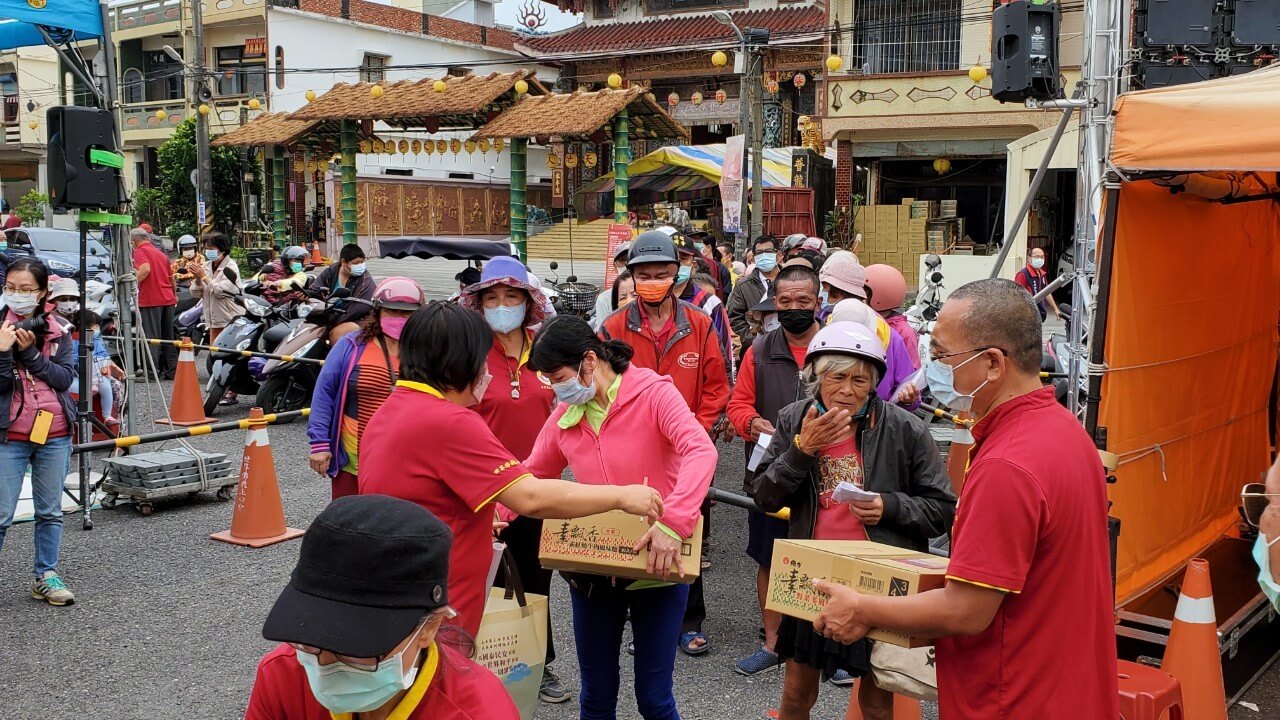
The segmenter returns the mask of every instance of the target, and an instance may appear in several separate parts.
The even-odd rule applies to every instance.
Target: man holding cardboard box
[[[973,429],[975,443],[952,534],[952,550],[944,588],[904,596],[874,597],[829,581],[814,581],[815,589],[832,596],[813,625],[817,631],[840,642],[852,642],[876,628],[922,637],[935,637],[940,711],[942,720],[1025,717],[1030,712],[1042,720],[1072,719],[1109,720],[1118,716],[1116,656],[1104,472],[1093,444],[1077,420],[1039,382],[1040,324],[1037,310],[1020,286],[1007,280],[983,280],[958,288],[943,307],[931,339],[931,362],[927,375],[933,396],[953,410],[971,410],[980,420]],[[1054,438],[1052,450],[1046,453],[1045,437]]]

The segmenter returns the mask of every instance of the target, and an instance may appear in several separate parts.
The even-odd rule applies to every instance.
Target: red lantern
[[[727,93],[722,89],[716,91],[715,98],[718,104],[722,104],[726,101],[727,97]]]
[[[673,108],[678,105],[680,101],[680,97],[678,93],[673,92],[668,95],[667,100],[668,105]]]
[[[793,82],[794,86],[798,89],[804,87],[807,81],[807,78],[804,73],[798,71],[793,78]]]
[[[771,79],[766,82],[766,88],[768,92],[776,94],[779,89],[779,83],[777,79]]]

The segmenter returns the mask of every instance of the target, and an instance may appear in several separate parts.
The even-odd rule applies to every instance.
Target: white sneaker
[[[73,604],[75,600],[74,594],[55,571],[46,571],[41,578],[33,582],[31,593],[32,597],[39,600],[43,600],[54,606],[63,606]]]

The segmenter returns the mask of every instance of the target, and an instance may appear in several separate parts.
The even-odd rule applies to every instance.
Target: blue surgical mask
[[[691,276],[692,266],[680,265],[675,281],[675,284],[682,284],[688,282]]]
[[[552,388],[556,395],[558,400],[569,405],[583,405],[590,401],[595,395],[595,384],[594,379],[590,385],[583,385],[577,374],[573,378],[559,383],[552,384]],[[578,370],[581,375],[581,363]]]
[[[484,316],[491,328],[496,332],[504,334],[511,332],[521,326],[525,319],[527,310],[526,303],[514,306],[501,306],[489,308],[484,308]]]
[[[953,367],[939,360],[933,360],[928,363],[926,369],[926,378],[928,386],[934,398],[939,402],[956,412],[962,412],[971,410],[975,395],[990,381],[985,380],[970,393],[961,393],[954,385],[954,369],[961,367],[982,355],[978,353],[958,365]]]
[[[1033,258],[1030,260],[1030,264],[1033,269],[1042,269],[1046,261],[1042,258]]]
[[[289,267],[290,267],[291,272],[296,273],[302,272],[304,267],[302,263],[298,262],[291,262]]]
[[[701,254],[705,248],[705,244],[703,243],[694,242],[693,244],[695,249]]]
[[[349,269],[350,275],[356,277],[361,276],[365,273],[367,268],[365,263],[360,263],[358,264],[350,264]]]
[[[7,241],[1,240],[0,241],[0,251],[4,251],[7,250],[8,245]]]
[[[819,292],[819,298],[822,306],[825,307],[829,306],[829,295],[828,290],[824,289]]]
[[[755,256],[755,267],[762,272],[766,273],[770,272],[777,267],[777,254],[773,252],[768,253],[762,253]]]
[[[369,671],[356,669],[339,662],[321,666],[316,656],[306,652],[296,651],[297,660],[305,671],[311,691],[318,702],[335,714],[368,712],[383,706],[398,693],[409,688],[416,678],[418,671],[416,666],[405,673],[403,669],[403,655],[411,649],[417,650],[416,634],[415,640],[398,653],[380,662],[375,670]]]
[[[1276,609],[1280,611],[1280,585],[1275,581],[1269,561],[1270,547],[1280,540],[1280,536],[1268,541],[1265,534],[1260,532],[1255,542],[1253,550],[1253,558],[1260,568],[1258,579],[1262,591]]]
[[[216,249],[206,249],[204,253],[206,258],[211,261],[217,261],[219,254]]]

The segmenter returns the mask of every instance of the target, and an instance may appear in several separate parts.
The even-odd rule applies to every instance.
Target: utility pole
[[[211,211],[213,194],[208,115],[199,112],[199,105],[211,103],[212,95],[204,65],[204,44],[201,0],[190,0],[193,37],[193,55],[191,62],[193,77],[191,99],[196,105],[196,124],[197,180],[196,184],[197,218],[201,235],[213,229],[213,215]]]
[[[739,52],[734,64],[740,64],[739,77],[740,84],[739,91],[739,132],[743,137],[741,165],[743,176],[740,180],[740,188],[744,187],[750,159],[749,130],[751,123],[751,89],[754,85],[751,76],[752,63],[747,48],[745,37],[740,36]],[[739,257],[744,257],[749,244],[749,210],[747,200],[740,191],[739,206],[739,221],[735,249]]]
[[[751,107],[752,112],[750,141],[753,160],[751,164],[751,189],[750,238],[759,238],[763,233],[763,155],[764,89],[762,85],[764,58],[764,51],[768,44],[770,35],[767,29],[753,28],[747,31],[747,38],[751,45],[749,61],[751,65],[750,81],[752,102]]]

